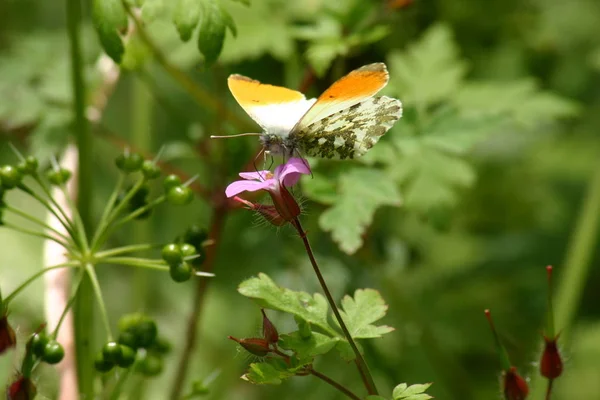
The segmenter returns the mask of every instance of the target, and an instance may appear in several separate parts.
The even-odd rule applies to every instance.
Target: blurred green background
[[[429,392],[439,399],[500,399],[498,360],[483,310],[490,307],[512,361],[524,376],[536,375],[546,311],[546,264],[555,265],[555,285],[575,294],[569,320],[569,342],[564,344],[565,373],[555,384],[555,399],[600,399],[600,260],[597,237],[600,184],[600,5],[597,0],[428,0],[400,1],[250,0],[250,4],[221,0],[237,27],[237,38],[228,32],[220,59],[212,66],[206,66],[194,38],[183,44],[172,21],[177,2],[145,0],[140,15],[160,52],[158,56],[134,33],[126,45],[121,74],[99,122],[94,125],[94,210],[98,217],[118,175],[113,160],[125,144],[153,155],[164,145],[163,160],[191,176],[199,173],[200,185],[215,191],[234,178],[257,150],[256,137],[210,143],[207,135],[241,133],[243,128],[257,129],[230,96],[225,80],[230,73],[240,73],[265,82],[306,90],[313,97],[349,70],[371,62],[386,61],[392,78],[385,92],[404,101],[406,115],[361,162],[314,162],[314,176],[303,181],[304,223],[335,298],[368,286],[379,290],[390,307],[384,323],[397,329],[383,338],[362,342],[369,364],[382,393],[390,393],[395,384],[435,382]],[[240,281],[265,271],[281,286],[309,292],[320,291],[300,242],[290,228],[278,230],[260,223],[249,211],[235,210],[227,214],[216,249],[214,277],[207,286],[188,383],[217,373],[206,399],[342,399],[341,395],[311,377],[297,377],[277,386],[253,386],[239,379],[250,360],[226,336],[247,337],[260,332],[260,308],[235,290]],[[3,0],[0,4],[0,126],[2,159],[14,163],[8,141],[46,162],[68,142],[72,119],[69,53],[63,2]],[[157,318],[160,330],[173,344],[162,375],[138,384],[135,399],[167,399],[184,340],[195,289],[194,283],[176,284],[163,274],[103,265],[98,268],[112,323],[125,313],[141,310]],[[185,208],[160,207],[150,219],[121,230],[112,244],[171,241],[192,223],[209,227],[213,213],[211,202],[201,196]],[[1,229],[0,286],[6,294],[41,266],[42,241]],[[14,302],[9,319],[22,340],[44,320],[41,281]],[[105,82],[95,63],[102,51],[85,1],[82,37],[90,104]],[[318,369],[362,393],[356,370],[332,355],[318,361]],[[44,367],[37,379],[40,398],[55,398],[56,382],[52,368]],[[200,101],[165,68],[165,64],[187,73],[206,97]],[[11,193],[7,201],[40,216],[43,211],[24,197]],[[292,317],[270,312],[281,333],[295,329]],[[13,371],[18,358],[2,361],[5,372]],[[343,219],[354,208],[359,210],[355,219]]]

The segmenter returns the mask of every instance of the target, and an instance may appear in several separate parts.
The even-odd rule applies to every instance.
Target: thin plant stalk
[[[346,339],[349,343],[355,355],[355,362],[364,384],[367,390],[370,395],[377,395],[378,392],[371,374],[367,365],[343,320],[340,314],[336,304],[321,273],[318,265],[307,237],[298,218],[291,222],[298,232],[304,244],[308,256],[318,279],[336,319],[340,326]]]
[[[310,374],[322,380],[344,394],[348,397],[354,400],[360,400],[360,398],[355,394],[339,383],[335,381],[327,376],[312,369],[311,368]]]

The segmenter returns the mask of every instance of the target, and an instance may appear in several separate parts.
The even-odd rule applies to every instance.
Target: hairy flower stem
[[[548,379],[548,383],[546,393],[545,400],[551,400],[551,396],[554,379]]]
[[[337,382],[333,380],[327,376],[316,371],[312,369],[311,368],[310,373],[310,374],[322,380],[335,388],[346,395],[348,397],[355,400],[360,400],[360,398],[349,390]]]
[[[331,294],[321,273],[311,248],[310,244],[298,218],[290,222],[298,232],[304,244],[308,256],[310,260],[316,275],[329,303],[330,306],[343,332],[346,339],[349,343],[356,357],[354,361],[358,369],[364,384],[367,390],[370,395],[377,395],[378,393],[376,386],[365,361],[357,347],[340,314],[336,304]]]

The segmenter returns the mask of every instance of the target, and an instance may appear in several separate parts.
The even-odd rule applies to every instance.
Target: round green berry
[[[183,282],[188,280],[192,277],[193,270],[190,264],[186,262],[182,262],[175,265],[170,265],[169,271],[171,278],[176,282]]]
[[[171,243],[164,246],[161,253],[163,260],[170,265],[175,265],[181,262],[183,256],[180,245],[173,243]]]
[[[166,339],[163,337],[158,337],[152,347],[152,351],[154,351],[160,354],[166,354],[170,352],[172,347],[171,343]]]
[[[152,161],[150,160],[145,160],[143,163],[142,168],[142,172],[144,177],[148,180],[156,179],[160,176],[161,172],[160,168]]]
[[[11,165],[5,165],[0,168],[0,175],[2,186],[6,189],[11,189],[19,185],[23,177],[21,172],[18,168]]]
[[[136,351],[132,348],[128,346],[122,345],[120,345],[120,355],[116,361],[117,365],[123,368],[127,368],[133,364],[135,360],[136,355]]]
[[[123,153],[116,157],[115,163],[118,168],[122,171],[126,173],[130,173],[138,171],[141,169],[144,161],[143,157],[138,153]]]
[[[163,187],[166,193],[167,192],[171,189],[171,188],[176,187],[181,185],[181,180],[177,175],[171,174],[166,177],[165,178],[163,182]]]
[[[105,360],[110,361],[108,362],[116,363],[117,361],[121,356],[121,346],[119,343],[112,341],[114,342],[109,342],[104,345],[102,349],[102,353]]]
[[[38,159],[32,156],[29,156],[23,160],[17,165],[17,169],[19,170],[22,175],[30,175],[35,173],[38,167]]]
[[[69,170],[62,168],[58,169],[52,169],[47,171],[46,176],[49,182],[54,185],[62,185],[66,183],[71,178],[72,174]]]
[[[135,329],[135,333],[140,347],[144,348],[148,348],[153,344],[156,339],[158,331],[156,324],[153,320],[145,316],[138,324]]]
[[[48,337],[44,332],[35,333],[31,338],[30,343],[31,349],[34,355],[38,357],[43,357],[46,345],[49,341]]]
[[[184,242],[189,243],[197,247],[201,247],[203,242],[208,238],[208,233],[206,229],[195,224],[188,228],[184,235]]]
[[[193,197],[193,192],[189,187],[180,185],[181,186],[176,186],[169,189],[167,193],[167,199],[171,204],[176,205],[187,205],[192,201]]]
[[[46,343],[41,359],[49,364],[55,364],[61,361],[64,357],[64,349],[61,344],[54,340],[50,340]]]
[[[162,372],[163,368],[163,363],[162,358],[156,355],[150,354],[146,354],[146,356],[139,361],[137,371],[144,375],[144,376],[151,377],[158,375]]]
[[[100,352],[96,357],[94,363],[95,369],[99,372],[105,373],[110,371],[114,366],[115,364],[105,359],[102,352]]]
[[[188,243],[184,243],[180,245],[180,250],[183,257],[193,256],[193,255],[197,254],[196,249],[194,246]]]
[[[118,340],[119,343],[125,346],[135,349],[139,347],[137,341],[136,337],[134,333],[130,331],[125,331],[120,333]]]

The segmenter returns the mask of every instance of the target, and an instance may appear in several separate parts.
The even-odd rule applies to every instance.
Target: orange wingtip
[[[298,101],[304,99],[304,95],[297,91],[283,87],[266,84],[241,75],[234,74],[229,76],[228,81],[228,85],[230,90],[240,105],[244,106],[257,106]]]
[[[357,98],[369,97],[373,95],[383,88],[387,83],[389,79],[389,75],[385,64],[381,63],[375,63],[366,65],[349,73],[349,74],[341,78],[332,85],[319,97],[319,101],[342,101]]]

